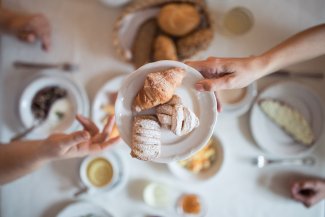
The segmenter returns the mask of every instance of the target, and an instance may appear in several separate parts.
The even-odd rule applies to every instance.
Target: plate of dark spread
[[[75,120],[75,115],[80,114],[87,115],[89,103],[84,90],[72,80],[66,76],[60,75],[43,75],[33,78],[32,80],[26,87],[23,92],[20,99],[19,108],[20,117],[23,125],[27,128],[36,124],[39,127],[36,127],[30,137],[45,137],[54,132],[70,132],[74,130],[78,127],[78,123]]]

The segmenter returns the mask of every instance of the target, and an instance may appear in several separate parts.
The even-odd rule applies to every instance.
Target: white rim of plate
[[[122,86],[124,79],[128,76],[126,75],[119,75],[121,76],[117,76],[109,80],[100,88],[98,92],[97,92],[92,104],[91,113],[91,117],[94,122],[100,129],[104,127],[102,123],[98,120],[97,115],[94,114],[98,112],[97,110],[100,109],[101,103],[104,101],[102,100],[101,99],[101,95],[107,93],[107,89],[111,89],[109,88],[112,84],[117,83],[121,83],[120,87],[121,86]],[[114,107],[114,104],[108,100],[106,101],[113,105]],[[119,86],[119,88],[114,92],[118,92],[120,88]],[[104,116],[104,112],[100,111],[101,114],[102,112]]]
[[[261,96],[272,88],[274,88],[281,85],[282,86],[287,84],[291,85],[291,84],[300,86],[302,87],[309,92],[312,96],[316,98],[320,106],[324,111],[324,104],[323,102],[316,92],[308,86],[303,84],[299,82],[291,81],[285,81],[281,82],[276,82],[268,86],[259,93],[254,102],[252,106],[252,109],[250,115],[250,126],[252,134],[253,137],[256,143],[262,150],[267,152],[271,154],[276,154],[282,156],[289,156],[300,155],[304,154],[309,153],[313,150],[318,146],[320,142],[318,142],[322,139],[322,135],[324,131],[324,124],[322,124],[322,127],[321,132],[319,136],[315,142],[309,147],[307,147],[302,150],[298,152],[290,153],[280,153],[272,149],[268,148],[264,145],[261,144],[264,142],[260,141],[260,140],[253,128],[254,123],[253,122],[253,115],[254,109],[258,106],[257,103]],[[324,120],[324,117],[325,119],[324,112],[321,114]]]
[[[69,83],[70,85],[74,87],[74,91],[73,89],[74,94],[78,95],[80,96],[78,100],[80,104],[81,108],[77,108],[77,112],[78,112],[85,116],[88,116],[89,110],[89,101],[86,92],[83,87],[71,78],[68,76],[61,73],[63,72],[55,72],[44,71],[42,72],[37,74],[33,76],[29,79],[27,84],[23,90],[19,99],[19,113],[20,119],[24,127],[28,128],[32,126],[30,126],[28,121],[24,118],[25,108],[23,101],[27,94],[27,90],[31,88],[35,83],[40,81],[42,79],[48,79],[55,78],[59,80],[60,81]],[[78,123],[75,119],[71,124],[72,125],[63,131],[65,132],[71,132],[79,128]],[[34,137],[39,135],[41,134],[32,132],[31,135]],[[42,89],[45,87],[41,87],[38,91]],[[52,132],[48,132],[49,135]]]
[[[211,118],[207,120],[211,122],[208,129],[205,133],[205,135],[201,142],[197,145],[184,153],[178,154],[171,154],[166,157],[159,157],[151,161],[161,163],[168,163],[173,161],[177,161],[188,158],[194,154],[204,146],[212,136],[217,119],[217,104],[214,93],[206,93],[196,92],[199,94],[206,94],[206,96],[212,103],[212,108],[209,109],[212,111]],[[168,60],[164,60],[146,64],[127,76],[123,83],[122,87],[128,87],[132,80],[139,75],[145,71],[156,71],[160,68],[159,70],[164,70],[175,67],[179,67],[184,69],[192,74],[195,78],[199,79],[203,79],[203,76],[195,69],[183,63],[175,61]],[[123,125],[121,115],[119,111],[123,110],[122,104],[124,100],[123,91],[119,90],[117,100],[115,106],[115,113],[117,125],[121,136],[125,143],[131,147],[131,138],[128,138],[124,129],[122,126]],[[128,113],[132,113],[131,108],[128,108]],[[162,148],[161,152],[163,154],[164,146],[162,143]],[[128,114],[130,116],[134,116],[134,114]],[[203,124],[207,124],[201,122],[200,126]],[[132,131],[129,129],[129,133]]]
[[[113,217],[112,215],[103,208],[97,205],[87,202],[75,202],[68,205],[64,208],[60,212],[57,216],[58,217],[67,217],[66,215],[71,213],[72,211],[70,210],[79,210],[83,208],[91,209],[91,210],[95,209],[102,214],[106,215],[103,217]],[[84,214],[88,214],[88,213],[86,213]]]

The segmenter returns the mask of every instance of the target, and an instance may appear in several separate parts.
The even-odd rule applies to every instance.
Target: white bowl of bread
[[[217,116],[215,95],[212,93],[205,93],[199,92],[194,89],[194,84],[203,77],[198,71],[180,62],[166,60],[147,64],[143,66],[128,76],[123,83],[122,87],[119,91],[115,107],[115,112],[117,124],[121,137],[131,148],[131,156],[143,160],[164,163],[186,159],[192,155],[204,146],[210,138],[213,132]]]
[[[125,60],[131,63],[137,68],[149,62],[163,60],[175,60],[181,61],[189,58],[201,51],[206,50],[213,39],[214,33],[213,24],[205,2],[200,0],[144,0],[140,1],[136,1],[126,7],[118,19],[115,24],[114,32],[115,36],[114,45],[118,54]]]

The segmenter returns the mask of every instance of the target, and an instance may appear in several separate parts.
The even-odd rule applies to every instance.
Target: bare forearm
[[[263,71],[264,75],[271,73],[277,70],[288,66],[296,63],[311,59],[325,54],[325,23],[320,25],[316,26],[299,33],[291,37],[275,47],[260,56],[266,64],[266,69]]]
[[[2,185],[17,179],[33,171],[43,165],[47,161],[41,157],[40,152],[40,147],[41,143],[38,141],[27,141],[25,142],[16,142],[6,145],[0,145],[0,185]]]

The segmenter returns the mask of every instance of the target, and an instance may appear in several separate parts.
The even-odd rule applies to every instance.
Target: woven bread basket
[[[192,56],[200,51],[204,51],[213,39],[213,23],[211,17],[204,0],[139,0],[133,2],[123,9],[122,13],[115,22],[114,29],[114,38],[113,43],[117,53],[119,57],[120,57],[125,61],[132,63],[132,45],[136,32],[136,26],[140,26],[144,22],[149,19],[154,17],[158,14],[160,7],[166,4],[171,3],[189,3],[195,5],[201,15],[201,23],[197,30],[204,29],[209,29],[212,36],[208,38],[204,41],[204,45],[200,46],[197,46],[197,49],[191,51]],[[135,19],[136,16],[142,20],[140,21]],[[180,58],[181,60],[186,58]],[[189,58],[190,56],[185,57]]]

